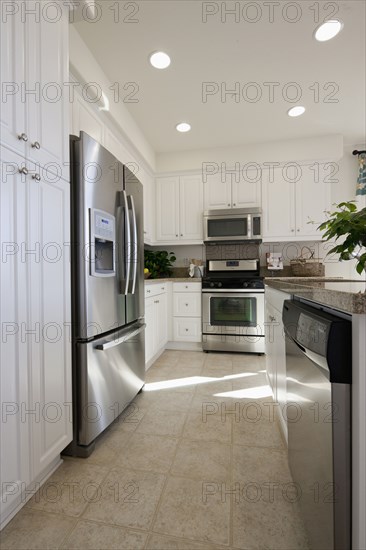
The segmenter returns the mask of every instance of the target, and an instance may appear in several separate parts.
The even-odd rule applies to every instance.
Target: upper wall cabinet
[[[204,210],[235,208],[261,207],[261,187],[260,178],[257,178],[253,171],[249,171],[245,174],[241,173],[233,173],[208,175],[204,185]]]
[[[200,175],[168,177],[156,178],[156,240],[160,242],[173,242],[180,241],[181,244],[202,243],[203,237],[203,189],[202,180]]]
[[[289,168],[280,167],[264,172],[263,181],[263,240],[269,241],[282,240],[286,241],[291,240],[303,241],[308,240],[321,240],[321,234],[316,227],[326,218],[325,211],[331,207],[331,188],[333,167],[332,163],[324,164],[315,163],[311,165],[297,165]]]
[[[20,1],[14,2],[13,13],[3,14],[1,29],[1,76],[3,108],[1,110],[1,140],[3,145],[24,156],[40,167],[45,167],[48,171],[66,179],[69,177],[68,113],[68,103],[69,91],[65,84],[69,81],[68,74],[68,25],[67,8],[55,2],[49,4],[46,11],[42,8],[42,3],[34,0]],[[55,132],[55,128],[63,128],[63,132]]]

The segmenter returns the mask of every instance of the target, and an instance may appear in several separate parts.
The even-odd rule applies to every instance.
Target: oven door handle
[[[210,289],[202,289],[202,293],[205,294],[212,294],[212,295],[225,293],[228,294],[252,294],[250,295],[259,294],[264,294],[266,290],[262,289]]]

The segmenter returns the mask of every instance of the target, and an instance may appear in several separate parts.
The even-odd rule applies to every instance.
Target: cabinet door
[[[155,210],[155,181],[153,177],[145,173],[143,178],[144,202],[144,242],[151,243],[154,239],[154,232]]]
[[[173,317],[173,335],[174,341],[197,342],[201,342],[202,338],[202,322],[200,318],[187,318]]]
[[[2,409],[2,424],[0,432],[1,450],[0,472],[1,476],[1,524],[21,500],[21,492],[30,480],[29,418],[25,412],[30,409],[28,394],[28,342],[25,337],[28,325],[26,264],[22,260],[22,249],[24,241],[25,231],[27,184],[25,176],[21,176],[17,170],[24,164],[23,158],[1,146],[0,151],[1,164],[0,193],[0,241],[2,245],[2,260],[0,274],[0,292],[2,339],[0,347],[0,386]]]
[[[283,177],[282,168],[277,168],[270,172],[267,171],[263,173],[262,195],[263,225],[263,240],[281,240],[295,237],[295,184],[288,181]]]
[[[261,181],[250,181],[251,174],[249,172],[245,179],[241,174],[240,182],[236,180],[235,175],[232,175],[232,207],[234,208],[261,207]],[[253,170],[253,179],[256,179],[256,176]]]
[[[145,334],[145,364],[148,363],[155,353],[155,336],[156,332],[155,321],[155,303],[154,305],[155,299],[154,297],[145,299],[145,321],[146,325]]]
[[[265,338],[266,360],[266,367],[268,380],[272,390],[273,394],[274,400],[276,400],[276,343],[277,336],[276,323],[275,309],[266,301],[266,311]]]
[[[76,135],[80,135],[80,131],[84,131],[99,143],[103,143],[104,135],[104,126],[98,116],[90,106],[77,94],[75,94],[75,99],[72,107],[73,113],[73,128]]]
[[[180,239],[192,241],[196,240],[201,241],[203,240],[203,185],[201,176],[184,176],[180,178]]]
[[[156,223],[156,240],[166,242],[171,241],[173,242],[179,239],[179,177],[165,177],[156,179],[156,212],[157,216]]]
[[[30,360],[30,369],[31,375],[30,386],[33,406],[37,411],[32,420],[33,476],[41,472],[65,448],[72,438],[71,389],[71,340],[70,336],[71,318],[70,267],[69,249],[70,235],[69,227],[70,211],[70,185],[62,179],[56,185],[45,171],[41,171],[41,180],[37,182],[28,175],[27,228],[25,243],[26,254],[24,259],[27,265],[29,297],[29,321],[32,332],[29,336],[31,353]],[[33,172],[36,168],[29,165],[29,169]]]
[[[162,348],[166,346],[168,336],[167,317],[167,294],[166,293],[158,295],[155,299],[156,313],[157,340],[156,345],[156,352]]]
[[[69,101],[68,88],[63,84],[69,81],[68,70],[68,29],[67,8],[62,9],[62,4],[53,3],[48,6],[46,13],[43,9],[38,21],[34,15],[27,15],[25,28],[26,32],[25,49],[26,85],[29,90],[35,90],[35,94],[31,92],[26,95],[26,111],[28,134],[29,139],[26,145],[26,157],[64,178],[69,180]],[[27,0],[27,9],[38,11],[40,3],[36,0]]]
[[[302,175],[300,180],[296,183],[296,236],[308,238],[312,240],[321,240],[321,234],[316,228],[326,219],[326,215],[325,211],[331,209],[331,194],[330,183],[327,182],[329,171],[324,169],[324,165],[317,165],[320,172],[311,170],[309,166],[301,166]]]
[[[223,209],[230,208],[232,204],[231,189],[231,179],[230,175],[226,175],[226,181],[224,175],[224,181],[221,180],[221,173],[207,176],[207,180],[204,184],[204,210]]]
[[[180,317],[201,317],[201,295],[197,293],[180,293],[178,292],[173,294],[173,315]]]
[[[27,139],[27,131],[25,117],[25,103],[21,100],[22,86],[22,82],[24,85],[25,75],[24,61],[25,49],[24,45],[25,35],[25,26],[21,19],[21,10],[16,8],[18,7],[14,2],[14,7],[15,13],[7,13],[6,9],[2,15],[0,25],[0,65],[1,69],[0,76],[1,94],[0,125],[0,138],[2,143],[16,152],[20,154],[24,155],[25,151],[25,141],[17,138],[24,133],[24,139]]]

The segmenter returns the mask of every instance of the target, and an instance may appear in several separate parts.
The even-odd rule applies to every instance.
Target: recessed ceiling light
[[[286,113],[291,117],[297,117],[301,115],[306,111],[305,107],[301,106],[296,106],[289,109],[290,110]]]
[[[327,41],[333,38],[341,31],[343,27],[343,23],[338,20],[328,20],[317,27],[314,34],[316,40],[322,42]]]
[[[185,122],[182,122],[176,125],[176,130],[179,132],[183,132],[181,133],[187,132],[191,130],[191,126],[190,124]]]
[[[160,51],[151,54],[149,59],[151,64],[154,68],[160,69],[164,69],[166,68],[170,65],[171,61],[169,55],[164,52]]]

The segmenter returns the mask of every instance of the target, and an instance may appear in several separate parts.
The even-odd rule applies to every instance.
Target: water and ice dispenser
[[[91,250],[90,259],[90,272],[92,276],[99,277],[114,277],[116,273],[116,221],[114,216],[101,210],[90,209],[90,228],[91,232],[90,239]]]

